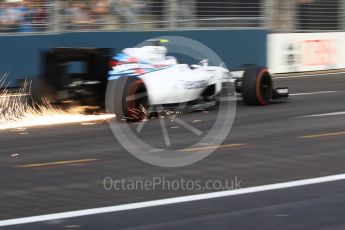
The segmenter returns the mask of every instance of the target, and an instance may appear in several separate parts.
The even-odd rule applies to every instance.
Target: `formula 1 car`
[[[149,107],[159,110],[163,108],[170,110],[182,103],[193,110],[204,106],[216,105],[221,92],[230,85],[242,97],[245,104],[250,105],[265,105],[274,100],[285,99],[289,97],[288,88],[273,88],[273,82],[270,74],[266,68],[253,66],[247,68],[241,76],[237,75],[225,68],[218,66],[210,66],[206,59],[195,65],[179,64],[175,57],[167,56],[167,48],[158,44],[135,48],[128,48],[114,56],[112,49],[106,48],[99,49],[95,48],[56,48],[43,54],[43,70],[41,74],[33,83],[33,90],[34,98],[39,99],[44,98],[55,104],[64,104],[72,102],[77,102],[83,105],[96,106],[104,110],[106,106],[105,99],[110,103],[118,119],[140,120],[147,116],[149,112],[156,112],[153,110],[148,112]],[[82,70],[72,72],[76,63],[82,63]]]

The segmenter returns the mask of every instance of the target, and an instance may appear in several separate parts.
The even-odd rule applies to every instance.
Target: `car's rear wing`
[[[86,101],[89,105],[91,99],[95,104],[104,105],[104,100],[110,61],[114,53],[114,50],[110,48],[54,48],[42,54],[42,69],[40,74],[33,84],[34,95],[38,95],[41,97],[53,98],[54,102],[60,102],[64,100],[76,100],[81,102]],[[45,89],[50,89],[43,92],[41,92]]]

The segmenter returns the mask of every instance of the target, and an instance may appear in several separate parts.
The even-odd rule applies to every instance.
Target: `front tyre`
[[[248,105],[267,105],[270,101],[272,99],[273,85],[272,79],[267,69],[262,67],[258,67],[254,66],[249,68],[245,70],[242,80],[242,95],[244,103]]]
[[[107,113],[115,113],[117,120],[138,121],[143,120],[148,116],[147,112],[148,104],[148,98],[147,91],[146,87],[144,83],[140,78],[134,77],[121,77],[118,79],[109,81],[108,84],[106,93],[107,109]]]

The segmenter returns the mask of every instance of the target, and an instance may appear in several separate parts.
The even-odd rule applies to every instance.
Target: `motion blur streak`
[[[27,96],[29,95],[26,91],[30,92],[30,85],[26,81],[23,87],[14,93],[9,91],[5,85],[6,75],[4,75],[0,80],[0,89],[4,88],[0,93],[0,130],[19,128],[24,128],[38,126],[43,126],[63,124],[107,120],[116,116],[111,114],[89,115],[84,115],[80,109],[63,110],[51,105],[48,101],[44,101],[43,105],[39,105],[31,106],[28,102]]]
[[[310,135],[300,136],[299,138],[305,139],[314,138],[329,137],[336,136],[340,136],[345,135],[345,132],[335,132],[333,133],[328,133],[320,134]]]
[[[18,168],[24,168],[37,167],[54,166],[61,165],[72,164],[87,163],[95,161],[97,161],[100,159],[96,159],[93,158],[89,159],[85,159],[73,160],[59,161],[53,162],[39,163],[31,164],[21,165],[15,166]]]
[[[208,146],[196,148],[190,148],[179,150],[185,152],[194,151],[198,151],[212,149],[228,148],[241,147],[245,145],[246,144],[223,144],[225,145],[215,146]]]

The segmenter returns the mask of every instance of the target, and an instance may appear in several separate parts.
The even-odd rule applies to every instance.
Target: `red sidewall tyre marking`
[[[256,97],[260,105],[264,105],[268,104],[267,100],[266,102],[262,95],[261,88],[261,84],[262,80],[266,73],[267,75],[268,73],[267,69],[264,68],[260,70],[258,76],[256,80]]]
[[[128,116],[131,118],[140,118],[140,116],[141,116],[139,111],[135,111],[137,110],[136,105],[136,100],[131,100],[127,102],[127,104]],[[126,97],[135,95],[139,87],[144,84],[142,80],[134,80],[130,85],[128,89],[128,94]],[[126,98],[125,99],[126,101]]]

